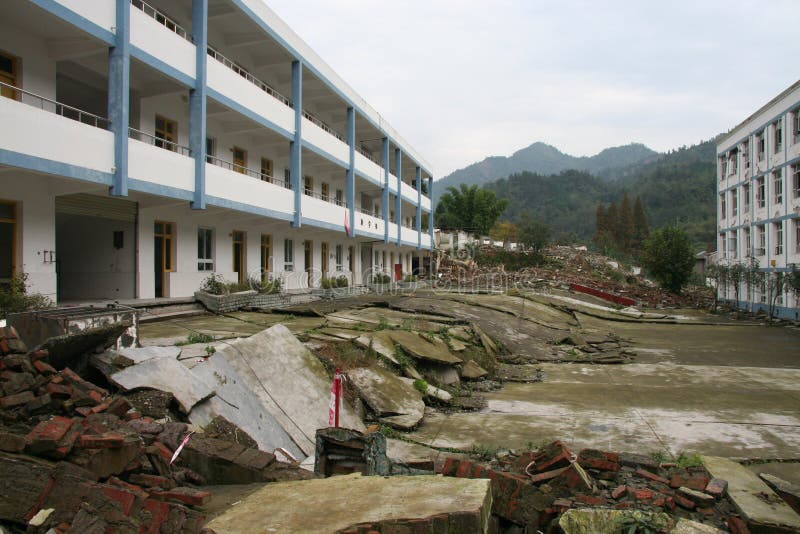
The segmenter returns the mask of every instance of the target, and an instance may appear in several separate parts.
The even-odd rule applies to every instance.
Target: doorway
[[[261,255],[260,259],[261,273],[261,279],[262,283],[267,283],[269,276],[269,274],[272,270],[272,258],[271,235],[267,234],[261,234]]]
[[[18,81],[19,59],[4,52],[0,51],[0,82],[9,86],[18,87]],[[10,98],[15,100],[19,100],[19,93],[10,87],[4,85],[0,87],[0,96]]]
[[[167,273],[174,271],[173,250],[174,242],[175,224],[171,222],[155,221],[154,226],[154,252],[155,286],[155,297],[164,297],[168,296],[168,292]]]
[[[313,272],[313,241],[307,239],[304,243],[304,263],[305,269],[307,276],[307,283],[309,288],[313,287],[313,278],[312,280]]]
[[[321,268],[322,276],[326,277],[329,269],[328,246],[328,242],[321,242]]]
[[[238,277],[238,282],[241,284],[246,281],[246,232],[233,230],[232,235],[233,271],[237,273]]]
[[[7,201],[0,201],[0,287],[8,287],[15,273],[16,253],[17,246],[16,239],[16,203]]]

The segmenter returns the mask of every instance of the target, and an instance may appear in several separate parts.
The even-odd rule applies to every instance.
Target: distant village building
[[[766,104],[717,141],[717,188],[718,260],[719,264],[748,263],[754,258],[761,274],[756,282],[740,289],[738,307],[755,311],[768,309],[771,292],[776,296],[776,311],[779,316],[795,319],[799,302],[786,287],[776,292],[772,291],[771,277],[778,273],[785,273],[800,264],[800,80]],[[731,283],[719,288],[719,296],[724,299],[733,300],[735,293]]]
[[[427,161],[261,0],[212,1],[206,0],[2,0],[0,8],[0,285],[25,272],[32,289],[59,301],[190,296],[213,271],[232,281],[280,279],[288,290],[320,286],[321,277],[346,277],[350,284],[364,284],[375,270],[397,278],[418,269],[433,248],[432,177]],[[332,20],[330,26],[343,25],[342,38],[354,37],[359,30],[350,23]]]

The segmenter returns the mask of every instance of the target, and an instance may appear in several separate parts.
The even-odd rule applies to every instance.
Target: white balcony
[[[346,208],[325,200],[311,196],[303,195],[301,201],[302,202],[301,209],[303,217],[307,217],[319,221],[341,228],[344,233],[345,229]],[[360,216],[357,212],[356,217]]]
[[[355,215],[354,228],[363,234],[367,234],[379,238],[384,238],[384,221],[378,218],[363,212],[356,210]]]
[[[319,125],[304,116],[302,130],[303,140],[326,152],[347,166],[349,160],[349,149],[348,145],[324,129]]]
[[[392,242],[396,241],[398,234],[398,225],[390,221],[389,226],[389,240]]]
[[[18,100],[0,97],[0,123],[9,127],[0,128],[0,147],[9,151],[103,172],[110,173],[114,166],[114,134],[105,129],[108,123],[105,119],[16,88],[13,88]]]
[[[130,37],[131,44],[152,56],[157,58],[191,78],[195,77],[196,69],[195,46],[188,38],[184,31],[171,30],[145,10],[139,9],[132,6],[130,16],[131,20]]]
[[[415,245],[418,243],[418,232],[414,229],[408,228],[404,226],[401,229],[401,241],[405,243],[409,243]]]
[[[357,173],[372,181],[377,184],[382,185],[384,181],[384,175],[383,168],[368,158],[357,150],[355,151],[355,164]]]
[[[104,0],[56,0],[56,2],[76,13],[84,18],[109,31],[113,32],[116,24],[116,13],[115,2]]]
[[[401,194],[404,199],[411,203],[415,206],[417,205],[418,195],[417,190],[405,182],[401,182]]]
[[[189,192],[194,192],[194,159],[188,156],[188,149],[176,145],[169,148],[155,146],[155,142],[163,142],[140,132],[131,131],[139,139],[129,139],[128,173],[130,178],[154,184],[160,186],[165,186]]]
[[[431,237],[429,233],[423,233],[422,236],[422,243],[421,245],[423,249],[430,249],[431,247]]]
[[[283,186],[283,182],[278,181],[272,182],[254,177],[255,171],[239,167],[237,171],[221,166],[218,161],[214,163],[206,163],[206,195],[231,201],[242,205],[263,208],[291,216],[294,212],[294,195],[293,191]]]
[[[423,210],[430,211],[431,209],[431,199],[427,196],[423,194],[421,197],[421,206]]]

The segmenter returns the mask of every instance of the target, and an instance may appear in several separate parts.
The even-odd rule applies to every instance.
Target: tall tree
[[[642,258],[643,265],[656,280],[665,288],[676,293],[680,292],[681,288],[687,283],[691,275],[694,264],[694,256],[690,240],[685,231],[672,226],[667,226],[654,231],[645,243]]]
[[[469,186],[461,184],[459,188],[449,187],[439,200],[435,213],[435,224],[440,228],[450,230],[462,230],[470,233],[484,235],[488,233],[508,204],[507,199],[499,200],[493,191],[486,189],[479,189],[477,185]]]
[[[609,206],[606,212],[606,226],[608,230],[609,238],[610,242],[615,243],[619,241],[618,224],[619,211],[615,203],[613,201]]]
[[[617,242],[621,249],[625,251],[630,251],[635,235],[634,219],[630,201],[627,192],[623,196],[618,213],[617,228]]]
[[[504,246],[508,246],[509,243],[517,239],[518,233],[519,232],[518,228],[515,224],[505,221],[507,222],[498,222],[491,228],[489,234],[492,239],[498,241],[502,241]]]
[[[592,240],[599,246],[601,246],[605,238],[605,234],[607,230],[607,222],[606,213],[604,207],[602,203],[598,203],[596,210],[596,230]]]
[[[543,222],[526,220],[520,225],[519,238],[523,245],[530,248],[535,252],[539,252],[548,244],[550,236],[551,230],[549,226]]]
[[[634,240],[634,248],[637,250],[641,250],[642,245],[649,236],[649,226],[640,195],[637,195],[634,206],[633,215],[635,231]]]

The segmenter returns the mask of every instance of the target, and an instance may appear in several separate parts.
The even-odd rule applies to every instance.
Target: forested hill
[[[433,199],[435,203],[448,186],[457,186],[461,184],[481,186],[512,174],[523,172],[537,173],[543,175],[556,174],[566,170],[578,170],[602,177],[612,176],[614,170],[653,160],[658,153],[641,144],[631,144],[624,146],[608,148],[593,156],[576,157],[563,153],[556,148],[540,141],[516,152],[510,157],[496,156],[487,158],[482,161],[458,170],[436,182]]]
[[[715,239],[715,146],[712,140],[697,145],[672,151],[646,163],[630,165],[602,172],[600,177],[578,170],[570,170],[554,174],[521,172],[485,185],[510,203],[503,216],[505,220],[518,221],[524,216],[550,224],[555,238],[589,243],[595,231],[595,215],[598,202],[619,204],[625,191],[633,201],[637,195],[641,197],[651,228],[673,223],[686,230],[697,247],[702,247]]]

